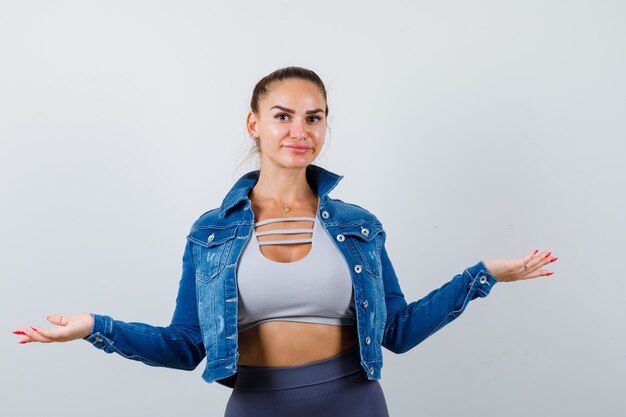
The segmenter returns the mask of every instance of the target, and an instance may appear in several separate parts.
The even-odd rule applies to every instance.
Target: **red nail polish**
[[[548,258],[550,256],[551,252],[548,252],[545,256],[545,258]]]
[[[37,329],[35,329],[35,328],[31,326],[30,328],[34,331],[37,331]]]
[[[28,342],[26,341],[22,341],[18,342],[20,344],[24,344]]]
[[[550,272],[543,275],[548,276],[549,276],[553,274],[553,272]]]
[[[535,255],[536,255],[538,251],[538,249],[535,249],[534,253],[532,254]]]
[[[24,332],[20,331],[14,331],[11,333],[18,335],[27,335]]]
[[[557,260],[559,258],[557,257],[553,258],[549,263],[551,263]]]

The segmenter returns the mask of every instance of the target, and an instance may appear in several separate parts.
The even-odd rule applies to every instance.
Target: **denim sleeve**
[[[382,345],[394,353],[403,353],[411,349],[447,324],[457,318],[465,309],[469,301],[479,297],[486,297],[497,282],[494,276],[490,274],[482,261],[466,269],[462,273],[455,276],[448,282],[421,299],[407,304],[384,244],[382,245],[381,257],[387,313]]]
[[[94,324],[90,335],[83,339],[93,344],[97,348],[109,353],[115,352],[126,358],[143,362],[148,365],[188,370],[194,370],[206,355],[202,339],[197,310],[197,304],[195,284],[195,268],[191,251],[191,243],[187,241],[183,258],[183,269],[176,301],[176,305],[170,325],[166,327],[160,327],[138,322],[125,322],[113,319],[105,315],[93,314]]]

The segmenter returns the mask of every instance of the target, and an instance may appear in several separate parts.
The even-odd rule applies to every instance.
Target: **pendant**
[[[284,207],[284,212],[289,212],[290,210],[290,208],[288,207]]]

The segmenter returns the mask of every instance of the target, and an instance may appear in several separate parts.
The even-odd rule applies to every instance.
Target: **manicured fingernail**
[[[548,258],[550,256],[551,252],[548,252],[545,256],[545,258]]]
[[[14,331],[11,333],[18,335],[27,335],[24,332],[20,331]]]
[[[37,329],[35,329],[35,328],[31,326],[30,328],[34,331],[37,331]]]
[[[534,253],[533,254],[533,255],[537,254],[538,250],[539,249],[535,249]]]
[[[557,260],[559,258],[557,257],[553,258],[549,263],[551,263]]]
[[[553,272],[548,272],[550,273],[546,273],[545,276],[549,276],[553,274]]]
[[[26,341],[22,341],[18,342],[20,344],[24,344],[28,342]]]

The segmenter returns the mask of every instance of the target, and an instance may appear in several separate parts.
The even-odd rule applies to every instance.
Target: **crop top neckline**
[[[321,232],[319,229],[319,223],[317,215],[313,217],[305,216],[296,216],[281,218],[270,218],[254,223],[254,227],[280,221],[313,221],[313,226],[309,229],[291,229],[292,232],[297,230],[301,233],[312,233],[310,238],[301,239],[279,240],[275,244],[311,243],[311,247],[305,256],[297,260],[289,262],[284,262],[276,261],[265,256],[261,251],[262,243],[258,240],[257,236],[265,232],[253,232],[254,236],[255,248],[258,252],[261,258],[266,261],[273,264],[284,265],[303,263],[312,257],[311,255],[317,246],[314,241],[317,233]],[[267,232],[283,232],[289,229],[274,229]],[[275,233],[278,234],[285,234],[283,233]]]

